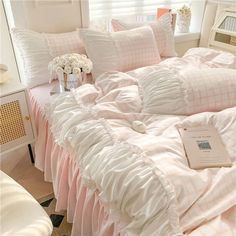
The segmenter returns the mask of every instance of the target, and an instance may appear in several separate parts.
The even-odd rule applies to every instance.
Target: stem
[[[67,75],[68,74],[64,73],[64,87],[66,91],[67,89]]]

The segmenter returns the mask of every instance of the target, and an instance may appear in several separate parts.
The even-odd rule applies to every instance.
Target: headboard
[[[11,20],[12,23],[10,27],[14,26],[17,27],[30,29],[38,32],[57,33],[72,31],[80,27],[87,27],[89,23],[88,4],[88,0],[10,0],[4,0],[4,5],[7,10],[8,16]],[[12,12],[12,16],[9,16],[10,12]],[[7,9],[11,9],[10,11]]]

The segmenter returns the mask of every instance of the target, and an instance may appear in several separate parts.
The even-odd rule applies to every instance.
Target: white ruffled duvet
[[[187,67],[192,69],[193,73],[196,68],[222,67],[235,69],[235,58],[229,54],[217,54],[214,50],[200,49],[194,49],[186,54],[182,59],[175,58],[164,61],[158,66],[139,69],[128,74],[115,72],[104,74],[98,78],[94,85],[86,84],[71,92],[53,97],[48,113],[52,131],[57,142],[69,151],[76,153],[74,161],[79,163],[81,169],[84,182],[89,188],[99,191],[99,197],[109,210],[114,220],[119,226],[123,235],[134,236],[150,236],[189,235],[193,236],[206,235],[212,236],[217,235],[231,236],[236,235],[236,108],[235,101],[230,100],[236,93],[235,84],[232,77],[226,89],[232,95],[223,97],[227,100],[219,104],[212,96],[222,94],[213,93],[207,106],[212,112],[197,113],[191,108],[191,116],[179,115],[160,115],[159,108],[168,110],[164,103],[160,106],[163,96],[148,92],[144,77],[150,78],[151,73],[159,81],[158,73],[166,77],[173,92],[169,92],[171,99],[169,110],[174,110],[174,106],[178,107],[176,114],[185,106],[189,105],[188,92],[184,86],[178,86],[183,77],[170,74],[168,67],[174,68],[178,71],[184,71]],[[217,129],[234,165],[229,168],[219,168],[205,169],[197,171],[189,168],[185,155],[182,142],[176,127],[182,124],[186,126],[213,125]],[[145,111],[145,105],[149,104],[153,99],[153,106],[157,109],[154,113]],[[159,97],[158,106],[154,105],[155,101],[150,95]],[[164,83],[164,98],[168,90]],[[176,89],[171,81],[171,76],[177,85]],[[174,99],[174,92],[176,97],[175,105],[172,107]],[[201,104],[197,109],[203,109]],[[226,57],[228,60],[219,60]],[[158,86],[152,82],[153,86]]]

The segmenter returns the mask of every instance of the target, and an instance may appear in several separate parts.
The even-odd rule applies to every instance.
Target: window
[[[205,0],[89,0],[90,16],[91,24],[94,26],[99,27],[103,29],[107,28],[109,29],[110,20],[113,18],[121,19],[125,19],[128,21],[152,21],[156,19],[157,8],[164,7],[170,8],[174,11],[181,7],[185,4],[191,7],[192,15],[191,25],[190,30],[192,32],[200,32],[201,24],[203,16],[205,5]]]

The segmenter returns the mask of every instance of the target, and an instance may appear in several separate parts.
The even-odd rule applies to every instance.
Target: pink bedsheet
[[[35,145],[35,166],[39,169],[44,172],[45,181],[52,182],[55,196],[57,200],[56,211],[67,210],[67,218],[68,222],[73,223],[71,236],[90,236],[94,235],[109,236],[116,236],[120,235],[118,227],[114,223],[105,206],[102,205],[96,193],[95,194],[85,187],[82,182],[79,168],[70,155],[61,147],[54,142],[44,111],[44,107],[50,99],[50,92],[57,82],[53,82],[52,84],[47,84],[31,89],[30,94],[31,104],[38,136]]]

